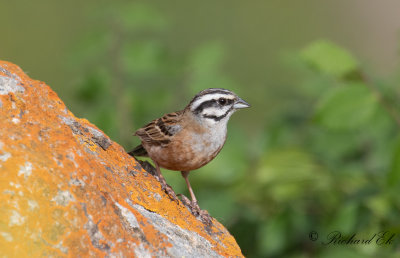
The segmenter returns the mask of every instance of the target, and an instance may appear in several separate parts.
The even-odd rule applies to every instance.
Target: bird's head
[[[239,97],[233,92],[225,89],[217,88],[212,88],[201,91],[197,94],[185,109],[189,110],[198,120],[207,122],[208,124],[227,123],[230,117],[236,110],[249,107],[251,106],[248,103]]]

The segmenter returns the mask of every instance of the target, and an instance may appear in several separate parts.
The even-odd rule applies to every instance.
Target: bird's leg
[[[158,178],[158,179],[162,185],[166,185],[166,181],[162,174],[161,173],[159,165],[155,162],[154,163],[156,167],[156,175]]]
[[[181,171],[181,173],[185,180],[191,196],[192,201],[192,205],[193,204],[197,206],[198,206],[196,197],[195,196],[189,181],[188,176],[190,172],[191,171]]]
[[[165,179],[161,173],[159,165],[155,162],[154,163],[156,167],[156,176],[161,184],[163,190],[174,200],[178,201],[178,199],[175,193],[171,187],[167,184]]]
[[[201,210],[197,202],[197,200],[195,196],[192,188],[189,181],[188,176],[190,172],[191,171],[181,171],[181,173],[185,180],[189,191],[191,196],[191,202],[190,207],[192,211],[195,215],[199,215],[201,212]]]
[[[190,172],[191,171],[181,171],[181,173],[185,180],[191,196],[192,201],[190,204],[190,208],[192,212],[195,216],[200,216],[201,219],[205,224],[210,225],[212,224],[212,219],[211,217],[206,210],[201,210],[198,204],[192,188],[189,181],[188,176]],[[185,203],[187,203],[187,198],[183,196],[182,197],[182,201]]]

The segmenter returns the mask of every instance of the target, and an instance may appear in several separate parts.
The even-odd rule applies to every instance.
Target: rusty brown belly
[[[190,141],[186,139],[179,141],[173,141],[166,146],[143,146],[146,148],[151,159],[161,167],[171,170],[180,171],[189,171],[197,169],[209,163],[219,152],[222,148],[224,142],[220,143],[211,141],[210,138],[204,137],[195,137]]]

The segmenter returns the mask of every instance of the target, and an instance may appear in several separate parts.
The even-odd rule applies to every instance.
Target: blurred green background
[[[226,145],[215,161],[189,175],[201,206],[225,225],[234,236],[247,257],[395,257],[400,255],[399,187],[400,175],[400,140],[398,132],[400,125],[399,86],[400,81],[399,58],[400,2],[367,0],[349,1],[182,1],[30,1],[19,1],[2,1],[0,11],[2,30],[0,45],[0,59],[10,61],[22,67],[31,77],[42,80],[52,87],[75,115],[87,118],[128,150],[140,143],[131,133],[141,126],[165,113],[182,109],[199,90],[212,87],[230,88],[251,104],[252,108],[237,112],[230,120]],[[328,233],[339,230],[346,239],[356,232],[358,238],[364,239],[386,230],[397,234],[391,245],[323,245]],[[178,193],[189,195],[180,173],[164,170],[163,174]],[[318,232],[320,239],[314,242],[308,238],[311,231]]]

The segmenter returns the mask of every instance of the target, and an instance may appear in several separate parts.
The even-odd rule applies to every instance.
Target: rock
[[[31,79],[18,67],[8,62],[0,61],[0,219],[0,252],[2,257],[37,257],[41,256],[144,257],[195,257],[242,256],[240,249],[234,239],[222,225],[213,218],[211,226],[207,226],[189,212],[182,202],[173,201],[161,189],[160,183],[148,173],[116,143],[96,127],[84,119],[76,118],[52,90],[45,83]]]

